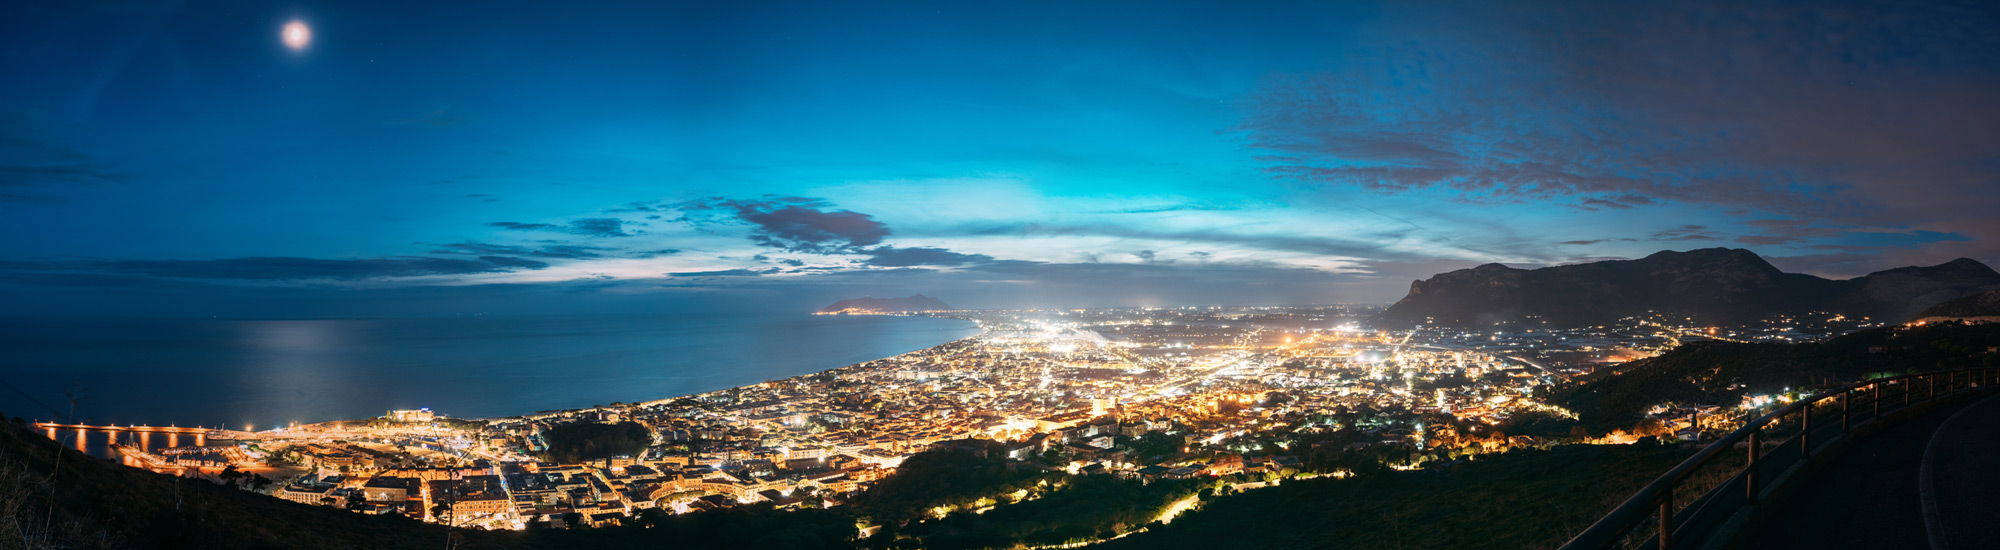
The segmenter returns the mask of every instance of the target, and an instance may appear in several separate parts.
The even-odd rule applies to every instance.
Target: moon
[[[312,31],[303,21],[293,20],[284,25],[281,34],[282,40],[287,47],[295,51],[302,51],[310,42],[312,38]]]

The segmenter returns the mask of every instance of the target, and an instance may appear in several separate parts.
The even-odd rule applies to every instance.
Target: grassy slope
[[[1571,446],[1545,451],[1522,451],[1460,465],[1447,472],[1391,472],[1349,479],[1294,480],[1280,486],[1221,497],[1163,527],[1100,545],[1108,550],[1178,548],[1554,548],[1590,524],[1643,485],[1685,459],[1693,450],[1674,447]]]

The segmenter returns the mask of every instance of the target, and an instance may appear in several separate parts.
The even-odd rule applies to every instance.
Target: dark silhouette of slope
[[[225,487],[204,480],[177,478],[120,465],[59,446],[21,426],[0,421],[0,535],[0,548],[165,549],[433,549],[445,547],[446,528],[398,516],[368,516],[328,507],[311,506]],[[764,504],[676,516],[648,513],[624,527],[576,530],[484,531],[459,529],[457,548],[502,549],[549,548],[632,548],[636,547],[829,549],[852,547],[856,531],[852,517],[839,510],[780,511]]]
[[[1552,398],[1577,413],[1585,428],[1596,434],[1637,423],[1646,409],[1662,403],[1734,406],[1749,394],[1773,394],[1856,381],[1877,373],[1902,373],[1970,367],[2000,356],[1987,351],[2000,344],[2000,325],[1948,323],[1914,327],[1894,327],[1862,331],[1822,342],[1791,345],[1706,342],[1688,344],[1656,357],[1604,369],[1582,380],[1582,384],[1560,390]]]
[[[1905,267],[1840,281],[1780,271],[1751,250],[1714,248],[1680,252],[1664,251],[1636,260],[1607,261],[1527,270],[1492,264],[1444,273],[1412,283],[1410,294],[1380,314],[1378,321],[1393,325],[1432,323],[1454,326],[1487,325],[1537,318],[1554,326],[1572,327],[1608,324],[1621,318],[1655,312],[1690,315],[1708,323],[1735,324],[1767,318],[1774,314],[1822,311],[1897,321],[1908,319],[1931,305],[1982,291],[2000,289],[2000,274],[1975,260],[1961,259],[1932,267]]]
[[[1518,451],[1456,465],[1445,471],[1387,471],[1346,479],[1322,478],[1286,481],[1280,486],[1209,499],[1203,507],[1141,533],[1090,547],[1111,550],[1141,549],[1486,548],[1555,548],[1595,521],[1638,489],[1692,454],[1693,449],[1677,447],[1571,445],[1544,451]]]
[[[1940,318],[2000,317],[2000,290],[1994,290],[1937,304],[1917,315],[1917,319]]]
[[[0,426],[0,496],[6,516],[0,535],[11,541],[32,541],[25,546],[91,548],[436,548],[444,542],[445,528],[399,517],[365,516],[331,508],[310,506],[229,488],[203,480],[178,478],[123,466],[66,448],[13,423]]]

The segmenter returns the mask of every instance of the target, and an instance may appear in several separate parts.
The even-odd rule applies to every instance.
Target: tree
[[[550,447],[538,457],[560,463],[579,463],[625,455],[636,455],[652,444],[652,433],[648,428],[635,422],[626,421],[613,424],[591,423],[577,423],[558,426],[544,432],[541,437]]]
[[[562,517],[567,527],[573,529],[578,528],[581,524],[582,514],[575,512],[567,512]]]

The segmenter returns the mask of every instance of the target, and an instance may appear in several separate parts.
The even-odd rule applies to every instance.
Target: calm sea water
[[[478,318],[363,320],[0,320],[0,413],[48,420],[75,402],[76,418],[98,423],[267,428],[286,423],[370,417],[391,409],[428,408],[457,417],[488,417],[684,395],[806,374],[933,346],[978,333],[973,323],[955,320],[868,316],[752,315],[693,315],[638,319],[500,319]]]

